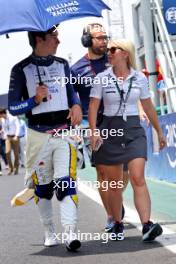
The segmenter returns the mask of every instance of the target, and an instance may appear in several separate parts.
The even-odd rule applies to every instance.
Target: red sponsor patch
[[[43,161],[40,161],[39,164],[39,166],[44,166],[45,165]]]

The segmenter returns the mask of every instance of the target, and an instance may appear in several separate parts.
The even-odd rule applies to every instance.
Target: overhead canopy
[[[6,34],[11,32],[24,31],[46,31],[51,28],[55,25],[67,20],[89,16],[102,17],[102,9],[111,9],[101,0],[46,0],[0,0],[0,34]]]

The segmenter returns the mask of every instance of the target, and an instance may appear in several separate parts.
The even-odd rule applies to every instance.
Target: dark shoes
[[[142,238],[143,242],[151,242],[155,240],[155,238],[161,235],[163,231],[162,227],[157,223],[154,224],[153,222],[149,221],[143,225],[143,227],[142,231],[143,237]],[[124,240],[124,227],[123,223],[115,222],[113,229],[112,227],[111,235],[110,239],[112,240],[121,241],[119,240]]]
[[[13,168],[11,168],[8,173],[8,175],[14,174],[15,175],[19,174],[18,173],[18,168],[14,168],[14,171]]]
[[[15,168],[14,171],[14,175],[17,175],[18,173],[18,168]]]
[[[107,222],[105,228],[104,227],[105,232],[109,233],[113,231],[112,230],[115,224],[115,222],[112,217],[108,217]]]
[[[11,175],[13,172],[13,168],[11,168],[10,170],[9,168],[8,175]]]
[[[107,222],[104,230],[106,230],[104,231],[109,233],[113,231],[112,230],[115,224],[115,221],[111,218],[113,217],[109,217],[107,220]],[[125,209],[122,203],[122,219],[121,219],[122,221],[125,215]]]
[[[112,240],[119,241],[124,240],[124,226],[122,222],[121,223],[117,222],[116,221],[112,230],[112,232],[110,236],[111,241]]]
[[[154,224],[154,223],[150,221],[149,220],[147,224],[146,222],[143,226],[142,232],[143,236],[142,238],[143,242],[152,242],[156,237],[161,235],[163,231],[162,227],[157,223]]]

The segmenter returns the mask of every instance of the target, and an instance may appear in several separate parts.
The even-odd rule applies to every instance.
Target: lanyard
[[[118,115],[119,111],[121,110],[122,104],[123,102],[123,109],[122,113],[124,121],[128,120],[127,119],[125,111],[126,113],[126,104],[128,100],[132,86],[133,78],[134,77],[130,78],[130,82],[127,93],[124,99],[124,91],[120,89],[117,81],[115,80],[114,79],[114,83],[120,96],[120,103],[116,114],[114,115]]]

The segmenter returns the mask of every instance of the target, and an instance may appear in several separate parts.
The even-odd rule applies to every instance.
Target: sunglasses
[[[109,39],[109,37],[105,35],[106,36],[91,37],[94,39],[100,40],[100,41],[104,40],[108,41]]]
[[[112,48],[107,48],[107,52],[110,52],[111,54],[115,54],[116,50],[118,49],[122,51],[123,51],[123,49],[119,47],[110,47]]]

